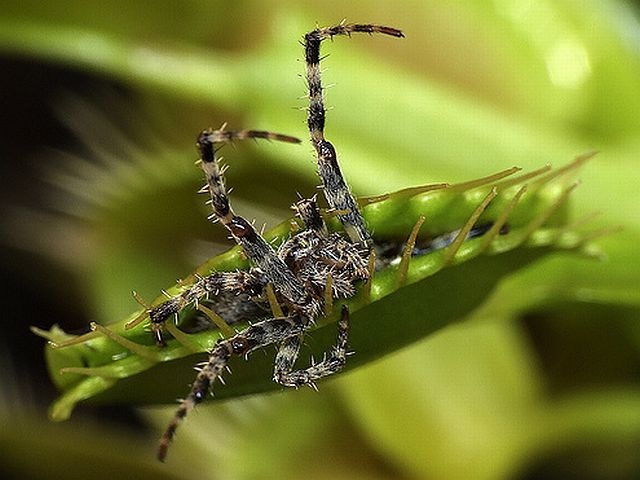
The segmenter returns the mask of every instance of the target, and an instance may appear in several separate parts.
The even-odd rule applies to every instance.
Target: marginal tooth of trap
[[[525,227],[521,233],[523,242],[527,239],[547,221],[567,199],[569,195],[579,184],[577,181],[563,191],[559,196],[547,209],[542,212]]]
[[[537,184],[542,184],[546,183],[555,178],[557,178],[569,172],[578,170],[581,166],[598,153],[597,151],[593,151],[581,155],[577,157],[570,163],[560,168],[553,170],[549,173],[541,177],[534,182],[530,182]]]
[[[396,276],[396,282],[397,288],[401,288],[406,284],[408,271],[409,266],[412,254],[419,231],[425,219],[424,215],[420,215],[408,238],[401,257]]]
[[[51,345],[55,345],[57,344],[55,340],[54,341],[54,336],[52,331],[45,330],[38,327],[32,326],[30,326],[30,331],[37,336],[43,338],[48,341]]]
[[[83,334],[62,342],[56,342],[50,341],[51,347],[56,349],[59,348],[63,348],[84,343],[89,340],[99,338],[100,334],[94,331],[93,331]]]
[[[574,220],[561,228],[561,232],[565,232],[577,230],[578,228],[582,227],[587,224],[590,223],[602,214],[601,212],[590,212]]]
[[[556,239],[557,239],[556,244],[565,248],[575,248],[601,236],[599,232],[603,231],[603,235],[607,235],[609,228],[605,229],[595,229],[590,232],[579,233],[578,230],[591,222],[600,215],[600,212],[591,212],[580,217],[562,226],[557,228]],[[592,237],[592,232],[596,237]]]
[[[527,185],[523,185],[516,193],[507,206],[500,214],[496,220],[480,241],[479,251],[483,252],[500,233],[500,231],[507,221],[509,216],[527,189]]]
[[[269,281],[266,286],[265,290],[267,297],[272,313],[275,318],[280,318],[284,317],[284,315],[280,305],[279,304],[272,285]]]
[[[180,330],[173,322],[165,322],[165,328],[179,344],[186,348],[190,351],[194,352],[198,352],[200,350],[198,348],[190,338],[189,335]]]
[[[129,330],[141,324],[144,320],[148,318],[149,311],[151,307],[144,299],[142,296],[140,296],[135,290],[131,292],[134,299],[140,306],[144,308],[142,312],[132,320],[128,322],[124,325],[125,330]]]
[[[495,185],[500,192],[514,185],[523,184],[552,170],[552,166],[549,164],[533,171],[497,182]]]
[[[139,344],[127,339],[111,330],[96,323],[92,322],[91,325],[91,330],[105,336],[117,343],[126,349],[139,356],[155,363],[159,361],[158,355],[156,351],[146,346]]]
[[[131,293],[135,301],[141,306],[147,310],[150,308],[149,304],[145,301],[143,297],[137,293],[134,289]]]
[[[106,379],[117,379],[125,377],[119,372],[115,369],[110,366],[105,366],[103,367],[64,367],[59,370],[59,374],[73,374],[86,376],[93,377],[100,377]]]
[[[453,191],[464,191],[483,186],[494,184],[498,181],[504,178],[519,172],[522,168],[514,166],[510,168],[496,173],[491,175],[467,182],[452,185],[448,188]]]
[[[450,264],[459,250],[462,244],[467,238],[471,230],[481,215],[485,210],[489,204],[497,195],[497,188],[493,187],[491,190],[470,216],[463,227],[458,232],[453,242],[447,247],[443,260],[443,264],[446,265]]]
[[[582,232],[575,231],[592,221],[601,214],[598,212],[592,212],[581,217],[560,229],[556,244],[563,248],[580,248],[583,254],[587,255],[588,257],[601,258],[606,256],[598,246],[593,243],[594,240],[616,234],[624,230],[622,225],[601,227]]]
[[[574,247],[588,247],[590,243],[597,239],[618,233],[624,230],[623,226],[619,225],[617,226],[613,226],[605,227],[586,232],[579,237],[577,242]],[[597,257],[605,255],[597,247],[587,253],[588,255]],[[572,232],[563,232],[566,235]]]
[[[406,188],[392,193],[363,197],[359,197],[357,200],[359,206],[364,207],[371,204],[380,202],[391,198],[412,197],[425,193],[437,190],[445,189],[450,187],[450,184],[446,183],[439,183],[435,184],[428,184],[420,186]]]
[[[390,194],[390,197],[393,198],[406,196],[407,197],[412,197],[433,191],[445,189],[452,187],[449,183],[438,183],[436,184],[430,184],[414,187],[409,187]]]
[[[235,333],[234,329],[221,317],[217,313],[202,304],[198,304],[198,310],[205,314],[218,328],[222,334],[224,338],[232,337]]]
[[[130,330],[139,325],[147,319],[149,315],[147,310],[141,312],[138,316],[124,325],[125,330]]]

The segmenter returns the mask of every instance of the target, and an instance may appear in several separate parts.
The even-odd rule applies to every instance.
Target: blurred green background
[[[3,478],[274,478],[439,479],[640,478],[640,231],[638,161],[640,154],[640,30],[638,1],[504,0],[370,2],[311,1],[49,2],[4,0],[0,13],[0,95],[2,99],[0,225],[3,318],[0,342],[0,469]],[[201,182],[193,142],[201,128],[222,125],[276,130],[305,138],[303,62],[299,39],[311,28],[343,21],[385,23],[405,30],[406,39],[354,37],[325,44],[329,106],[327,133],[339,149],[345,174],[357,194],[370,195],[427,182],[469,180],[516,164],[529,170],[549,163],[560,165],[591,149],[601,153],[580,172],[583,183],[573,197],[575,218],[598,211],[600,227],[624,226],[622,231],[599,240],[602,262],[566,255],[550,258],[504,280],[481,308],[461,323],[368,366],[321,384],[321,392],[293,391],[202,406],[182,428],[165,466],[153,460],[156,440],[174,408],[83,407],[63,424],[48,423],[45,408],[56,395],[48,382],[42,357],[42,341],[28,333],[29,325],[80,330],[91,320],[109,324],[136,309],[131,289],[150,299],[205,259],[228,246],[225,232],[208,224],[202,198],[194,194]],[[269,144],[238,149],[228,175],[237,211],[270,226],[290,215],[288,208],[298,193],[309,194],[316,184],[311,148]]]

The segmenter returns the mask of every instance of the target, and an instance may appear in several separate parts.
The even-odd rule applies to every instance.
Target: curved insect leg
[[[157,345],[165,345],[162,336],[162,328],[168,318],[177,314],[188,305],[193,303],[197,304],[200,299],[210,294],[216,295],[222,292],[241,293],[246,292],[255,295],[261,294],[264,284],[261,279],[250,272],[239,271],[237,272],[215,272],[201,279],[185,291],[158,305],[149,309],[148,313],[151,321],[151,326]]]
[[[309,92],[308,126],[312,143],[317,153],[318,171],[323,183],[324,194],[330,207],[340,212],[339,218],[352,241],[371,246],[371,235],[366,226],[355,199],[345,181],[339,166],[334,146],[324,138],[325,116],[326,109],[324,105],[320,63],[320,48],[322,41],[340,35],[351,35],[351,33],[378,33],[400,38],[405,36],[400,30],[386,26],[366,24],[340,24],[332,27],[316,29],[306,34],[304,40],[306,71],[306,76]]]
[[[345,364],[347,353],[347,343],[349,323],[349,312],[347,306],[342,306],[341,317],[338,322],[338,334],[336,343],[332,349],[326,354],[321,362],[314,364],[307,368],[293,371],[293,366],[297,358],[302,340],[302,333],[289,337],[282,342],[275,361],[274,374],[274,381],[285,386],[294,387],[309,385],[315,388],[315,381],[324,377],[340,371]]]
[[[165,460],[168,449],[178,427],[191,410],[205,399],[215,381],[219,379],[229,360],[233,355],[244,356],[256,349],[280,342],[287,338],[300,334],[308,324],[304,317],[295,317],[273,318],[264,320],[248,327],[230,338],[220,341],[211,352],[208,360],[199,371],[189,393],[186,398],[182,400],[160,441],[157,454],[157,458],[161,461]]]
[[[244,251],[255,267],[259,268],[264,274],[267,281],[273,284],[275,289],[289,301],[302,308],[307,303],[307,295],[303,286],[276,253],[269,243],[264,239],[246,219],[235,214],[231,208],[225,185],[224,173],[219,166],[216,156],[216,145],[228,142],[235,139],[256,138],[270,139],[294,143],[299,143],[298,139],[284,135],[261,131],[247,130],[234,132],[221,130],[205,130],[198,137],[197,145],[200,152],[201,166],[205,174],[214,215],[230,232],[237,243],[242,246]]]

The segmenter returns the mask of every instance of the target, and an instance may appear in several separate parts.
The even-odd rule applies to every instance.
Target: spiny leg
[[[339,214],[339,218],[352,241],[370,246],[372,241],[356,202],[347,185],[341,172],[333,145],[324,138],[325,116],[325,109],[323,97],[323,88],[321,82],[320,57],[320,47],[323,40],[332,38],[339,35],[351,35],[351,33],[378,33],[400,38],[405,36],[400,30],[386,26],[366,24],[341,24],[332,27],[317,29],[306,34],[304,38],[306,69],[306,78],[309,90],[308,126],[312,143],[317,153],[318,171],[323,183],[324,194],[329,205],[333,208],[344,213]]]
[[[216,145],[228,142],[235,139],[258,138],[270,139],[294,143],[299,143],[298,139],[284,135],[261,131],[248,130],[235,132],[220,130],[205,130],[199,136],[197,144],[201,157],[201,166],[205,174],[215,217],[228,229],[238,244],[242,246],[245,253],[252,263],[263,272],[267,281],[272,283],[277,291],[292,303],[302,308],[307,304],[307,295],[302,285],[279,257],[271,246],[255,229],[249,222],[242,217],[236,215],[231,208],[225,185],[224,176],[216,158]]]
[[[166,457],[168,449],[178,427],[187,415],[195,406],[203,401],[209,391],[210,387],[214,380],[218,378],[225,367],[232,353],[227,344],[219,344],[210,354],[208,362],[202,367],[198,373],[190,391],[186,398],[182,400],[172,419],[160,440],[157,455],[158,460],[164,461]]]
[[[162,336],[162,326],[168,318],[178,313],[189,304],[196,303],[202,298],[210,294],[218,295],[221,291],[235,293],[247,293],[251,295],[257,295],[262,292],[265,282],[257,275],[250,272],[240,271],[236,272],[215,272],[199,280],[187,290],[160,304],[148,310],[151,326],[157,345],[165,345]]]
[[[212,385],[220,376],[232,355],[243,356],[256,349],[280,342],[284,339],[300,334],[308,324],[307,320],[303,317],[268,318],[249,327],[230,338],[220,341],[211,352],[208,360],[202,367],[198,373],[190,391],[186,398],[182,400],[160,441],[157,456],[160,461],[164,461],[170,444],[179,425],[193,408],[204,400],[209,392]]]
[[[336,344],[322,361],[305,369],[293,370],[294,364],[297,358],[302,340],[302,333],[286,338],[281,344],[275,361],[274,374],[274,381],[285,386],[296,387],[308,384],[314,386],[314,382],[321,378],[337,372],[342,369],[346,361],[349,320],[349,312],[347,306],[342,306],[341,317],[338,322],[338,334]]]

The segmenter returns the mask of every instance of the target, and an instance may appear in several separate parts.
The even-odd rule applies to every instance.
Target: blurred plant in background
[[[2,197],[2,259],[8,276],[3,329],[21,333],[0,337],[0,419],[0,472],[24,478],[130,477],[135,478],[637,478],[640,474],[640,233],[638,161],[640,154],[640,56],[640,28],[636,3],[617,1],[480,0],[464,2],[302,2],[265,1],[93,2],[49,3],[8,0],[0,13],[0,53],[12,61],[35,62],[90,74],[91,82],[110,81],[111,89],[57,92],[62,120],[81,144],[46,154],[38,130],[23,137],[42,150],[35,168],[22,167],[22,158],[3,157],[3,177],[10,180]],[[223,124],[304,134],[302,62],[298,39],[317,24],[330,25],[343,19],[399,26],[408,37],[399,43],[355,37],[328,48],[327,81],[338,85],[328,91],[328,133],[339,149],[346,177],[359,195],[375,194],[421,183],[468,180],[515,164],[531,170],[546,163],[562,164],[586,150],[602,151],[580,172],[584,184],[573,197],[576,218],[600,211],[602,226],[623,225],[624,231],[597,241],[606,257],[601,263],[569,255],[546,259],[507,279],[466,322],[448,328],[392,356],[321,385],[321,394],[303,391],[241,399],[201,407],[181,433],[167,465],[154,464],[155,439],[174,408],[111,411],[86,409],[66,424],[50,424],[45,418],[43,401],[53,396],[34,368],[26,371],[19,354],[30,325],[80,328],[82,318],[108,324],[135,310],[131,288],[150,298],[227,245],[224,232],[204,222],[208,209],[194,193],[201,183],[192,143],[201,128]],[[269,145],[239,150],[229,175],[238,211],[269,225],[286,217],[296,192],[311,193],[316,183],[311,150]],[[16,285],[28,285],[28,301],[17,305]],[[3,93],[30,103],[28,90]],[[120,417],[115,426],[103,419]]]

